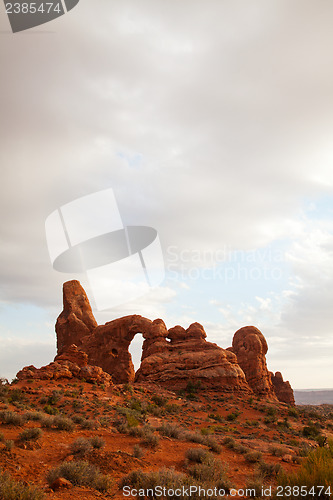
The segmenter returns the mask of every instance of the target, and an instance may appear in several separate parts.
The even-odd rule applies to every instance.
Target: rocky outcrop
[[[266,355],[268,348],[265,338],[261,332],[255,326],[247,326],[240,329],[234,334],[231,351],[236,354],[238,363],[244,373],[248,384],[255,393],[262,395],[272,400],[277,400],[270,374],[267,368],[266,361]]]
[[[97,327],[97,323],[93,315],[90,304],[85,292],[78,280],[73,280],[64,283],[63,288],[63,310],[57,319],[56,325],[57,345],[57,351],[59,355],[68,347],[73,344],[80,346],[84,337],[88,335]]]
[[[151,320],[145,318],[139,315],[131,315],[108,322],[104,325],[99,326],[94,330],[90,336],[83,339],[80,347],[88,356],[89,363],[93,365],[100,366],[103,370],[112,375],[114,383],[134,382],[135,373],[131,355],[128,349],[131,342],[137,333],[142,333],[144,337],[151,324]]]
[[[31,365],[24,368],[16,374],[16,378],[19,380],[35,379],[46,380],[73,379],[74,378],[92,383],[103,384],[106,386],[112,385],[112,379],[111,375],[105,372],[99,366],[93,366],[88,364],[88,354],[78,350],[77,346],[71,345],[60,355],[56,356],[54,361],[49,364],[38,369]]]
[[[39,369],[32,366],[26,367],[17,374],[18,379],[37,378],[52,379],[77,377],[88,381],[109,384],[111,380],[116,384],[136,381],[154,383],[169,389],[185,388],[189,382],[196,383],[200,382],[203,387],[208,387],[224,391],[254,392],[274,401],[279,400],[294,405],[293,394],[289,382],[284,382],[279,371],[274,375],[268,372],[266,363],[267,343],[262,333],[253,326],[243,327],[235,333],[231,349],[223,349],[217,345],[206,340],[206,333],[202,325],[194,322],[186,329],[178,325],[168,330],[162,319],[152,321],[139,315],[129,315],[98,326],[85,292],[78,281],[68,281],[63,285],[63,310],[56,322],[57,344],[58,353],[53,363]],[[140,369],[135,373],[129,348],[134,337],[138,333],[142,334],[144,339]]]
[[[179,325],[167,331],[163,321],[159,319],[153,322],[145,335],[141,364],[136,376],[135,380],[139,382],[152,382],[168,388],[177,389],[185,388],[189,382],[201,383],[202,386],[228,391],[239,391],[252,392],[247,384],[244,373],[238,365],[236,356],[232,353],[219,347],[215,344],[205,341],[206,334],[202,326],[198,323],[194,323],[186,330]]]
[[[294,406],[295,404],[294,394],[289,381],[284,381],[281,373],[279,372],[274,373],[270,372],[271,379],[274,389],[276,395],[279,401],[286,403],[286,404]]]

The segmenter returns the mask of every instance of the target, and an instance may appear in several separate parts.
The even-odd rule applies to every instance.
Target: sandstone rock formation
[[[63,311],[59,316],[56,323],[57,345],[57,351],[60,355],[66,348],[73,344],[80,346],[82,339],[93,331],[97,327],[97,323],[93,315],[90,304],[85,292],[78,280],[73,280],[64,283],[63,288]]]
[[[270,373],[271,379],[274,389],[276,395],[279,401],[286,403],[286,404],[294,406],[295,404],[294,394],[289,381],[284,381],[281,373],[276,371],[275,376],[271,371]]]
[[[254,392],[265,396],[271,399],[275,400],[277,399],[266,363],[266,355],[268,348],[265,338],[261,332],[253,326],[247,326],[240,329],[234,334],[231,351],[236,354],[239,366],[240,366],[245,374],[246,379],[249,385]]]
[[[176,389],[185,388],[190,381],[196,383],[200,382],[202,386],[228,391],[240,391],[251,392],[246,381],[244,374],[237,363],[237,359],[234,354],[219,347],[215,344],[205,341],[206,334],[202,326],[198,323],[194,323],[186,330],[179,325],[167,331],[163,321],[158,319],[151,324],[150,328],[145,334],[141,364],[136,374],[135,380],[139,382],[152,382],[170,388]]]
[[[226,391],[240,391],[259,394],[273,401],[279,400],[294,405],[293,393],[289,382],[284,382],[279,371],[274,375],[268,372],[266,364],[267,343],[262,333],[253,326],[243,327],[235,333],[231,348],[223,349],[214,343],[207,342],[204,328],[198,323],[193,323],[186,329],[180,326],[176,326],[168,330],[162,319],[152,321],[139,315],[131,315],[108,322],[104,325],[98,326],[94,317],[86,294],[78,281],[68,281],[63,285],[63,310],[56,321],[57,345],[58,353],[53,363],[39,369],[32,366],[26,367],[18,373],[17,378],[70,378],[74,377],[106,384],[112,383],[143,382],[158,384],[169,389],[185,388],[189,382],[201,383],[202,387],[208,387]],[[129,349],[129,345],[137,333],[142,333],[144,339],[140,369],[135,373]]]
[[[31,365],[24,368],[16,374],[17,380],[35,379],[48,380],[69,379],[76,378],[80,380],[84,380],[88,382],[102,384],[108,386],[113,383],[111,375],[103,371],[101,367],[89,365],[87,361],[88,357],[86,353],[78,350],[77,346],[72,345],[60,355],[57,355],[54,361],[47,365],[38,369]]]

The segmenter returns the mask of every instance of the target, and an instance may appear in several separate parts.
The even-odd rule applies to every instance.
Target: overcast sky
[[[83,0],[68,14],[35,29],[13,35],[2,4],[0,13],[1,101],[0,161],[1,169],[0,269],[1,275],[0,316],[0,376],[13,378],[18,370],[29,363],[40,366],[51,361],[55,353],[54,323],[62,308],[61,284],[68,279],[79,279],[91,298],[86,274],[63,274],[53,270],[48,254],[44,226],[47,216],[65,203],[106,188],[113,188],[124,224],[151,226],[158,231],[165,259],[166,277],[161,286],[137,300],[95,315],[100,323],[131,313],[164,318],[168,328],[197,321],[206,329],[208,339],[226,348],[231,345],[233,332],[249,323],[258,327],[269,341],[268,368],[281,371],[294,388],[333,388],[333,50],[333,4],[329,2],[288,1],[154,0]],[[132,350],[139,354],[138,338]]]

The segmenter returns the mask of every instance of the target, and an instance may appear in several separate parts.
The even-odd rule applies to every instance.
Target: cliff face
[[[129,315],[98,326],[85,292],[78,281],[68,281],[63,285],[63,310],[56,322],[57,345],[58,353],[53,363],[39,370],[31,366],[19,371],[20,378],[24,378],[26,373],[34,373],[34,378],[45,376],[45,368],[51,373],[71,370],[75,372],[73,365],[78,366],[80,371],[91,372],[92,376],[106,379],[111,375],[113,383],[140,382],[150,382],[172,389],[185,388],[189,382],[201,383],[202,387],[214,388],[223,391],[239,391],[258,394],[272,401],[278,400],[294,405],[293,394],[289,382],[284,382],[279,371],[274,375],[268,371],[266,363],[267,343],[262,333],[256,327],[248,326],[240,329],[234,335],[232,347],[224,349],[206,340],[206,332],[200,323],[193,323],[186,329],[180,326],[176,326],[168,330],[162,319],[152,321],[139,315]],[[142,333],[144,340],[140,369],[135,373],[129,349],[129,345],[137,333]],[[92,374],[94,368],[99,369]]]

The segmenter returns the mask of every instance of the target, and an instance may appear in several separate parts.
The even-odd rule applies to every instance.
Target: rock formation
[[[85,336],[90,335],[93,330],[97,327],[97,323],[93,315],[90,304],[85,292],[78,280],[73,280],[64,283],[63,288],[63,311],[59,316],[56,323],[57,347],[58,354],[61,354],[65,348],[73,344],[80,346],[82,340]]]
[[[113,383],[111,375],[105,372],[99,366],[93,366],[88,364],[88,357],[86,353],[78,350],[77,346],[71,345],[60,355],[56,356],[54,361],[47,365],[38,369],[31,365],[24,368],[16,374],[17,380],[31,379],[52,380],[76,378],[80,380],[84,380],[88,382],[102,384],[108,386]]]
[[[276,395],[279,401],[286,403],[286,404],[294,406],[295,404],[294,394],[289,381],[283,381],[282,373],[278,372],[274,373],[270,372],[271,379],[274,389]]]
[[[202,326],[198,323],[194,323],[186,330],[179,325],[167,331],[163,321],[158,319],[151,324],[150,329],[146,332],[140,368],[137,372],[135,380],[139,382],[152,382],[170,388],[176,389],[185,388],[190,381],[196,383],[200,382],[202,386],[228,391],[250,391],[243,372],[238,365],[236,356],[232,353],[219,347],[215,344],[205,341],[206,334]]]
[[[185,388],[189,382],[200,383],[202,387],[208,387],[225,391],[239,391],[258,394],[273,401],[279,400],[294,405],[293,393],[289,382],[284,382],[279,371],[274,375],[268,372],[266,364],[267,343],[262,333],[253,326],[243,327],[235,333],[231,348],[223,349],[214,343],[207,342],[204,328],[198,323],[193,323],[186,329],[180,326],[176,326],[168,330],[162,319],[152,321],[139,315],[131,315],[108,322],[104,325],[98,326],[94,317],[86,294],[78,281],[68,281],[63,285],[63,310],[56,321],[57,345],[58,352],[53,363],[39,369],[32,366],[26,367],[18,373],[17,378],[77,378],[109,384],[112,376],[112,383],[141,382],[155,383],[170,389]],[[140,369],[135,373],[129,349],[129,345],[137,333],[142,333],[144,340]]]
[[[266,363],[266,355],[268,348],[265,338],[261,332],[253,326],[247,326],[240,329],[234,334],[231,351],[236,354],[239,366],[241,367],[244,373],[248,384],[254,392],[265,396],[271,399],[277,399],[268,369]]]

